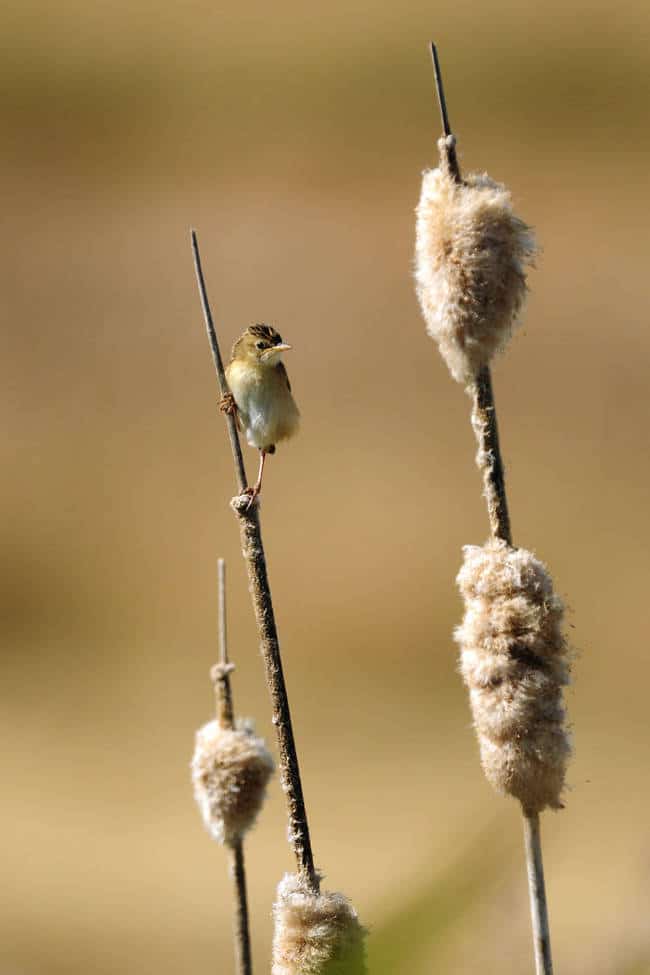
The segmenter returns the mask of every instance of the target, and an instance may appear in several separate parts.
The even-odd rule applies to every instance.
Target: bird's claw
[[[247,487],[244,493],[250,495],[248,503],[245,510],[248,511],[256,500],[260,493],[260,487],[256,485],[254,488]]]
[[[231,392],[224,394],[219,402],[219,410],[220,412],[231,416],[236,414],[237,410],[237,405]]]

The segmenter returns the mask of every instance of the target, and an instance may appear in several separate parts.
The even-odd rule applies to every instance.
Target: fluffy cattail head
[[[512,548],[500,540],[492,540],[482,547],[465,546],[464,562],[457,580],[465,605],[464,619],[454,636],[461,649],[460,671],[470,692],[470,702],[485,774],[494,787],[519,799],[526,812],[539,812],[546,807],[559,808],[570,749],[561,690],[569,681],[569,664],[566,644],[561,631],[563,608],[546,567],[527,550]]]
[[[535,246],[532,230],[513,213],[509,190],[485,174],[470,174],[460,184],[455,181],[446,164],[445,139],[439,141],[441,167],[424,173],[421,194],[416,213],[416,288],[429,335],[435,339],[453,377],[460,382],[469,383],[498,350],[504,347],[521,312],[526,292],[525,267],[533,262]]]
[[[353,907],[342,894],[327,892],[315,894],[300,876],[287,874],[279,884],[274,909],[274,932],[272,962],[272,975],[364,975],[366,971],[364,945],[364,930]]]
[[[273,760],[262,739],[255,736],[250,725],[245,723],[234,729],[224,728],[215,719],[197,731],[195,749],[191,764],[191,771],[195,797],[207,829],[218,842],[232,846],[253,824],[263,802],[267,783],[274,768]]]

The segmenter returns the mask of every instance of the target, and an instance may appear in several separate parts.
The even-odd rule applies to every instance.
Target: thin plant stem
[[[231,729],[234,724],[234,710],[230,674],[235,666],[229,662],[227,647],[226,598],[226,574],[225,563],[224,559],[218,559],[218,632],[219,662],[212,670],[211,674],[215,688],[217,712],[217,716],[220,726],[226,729]]]
[[[462,182],[455,146],[455,138],[452,133],[449,120],[440,64],[436,43],[430,42],[430,48],[433,65],[436,88],[441,115],[443,133],[447,140],[446,150],[449,169],[454,179],[458,183]]]
[[[469,389],[473,401],[472,424],[478,443],[478,462],[482,475],[492,537],[513,545],[507,501],[504,468],[500,449],[496,409],[489,366],[485,365],[478,372]],[[536,975],[553,975],[551,955],[550,936],[538,813],[530,813],[522,808],[524,822],[525,844],[536,969]],[[436,86],[445,138],[444,149],[449,170],[456,182],[461,183],[462,179],[456,153],[456,141],[450,127],[437,47],[432,43],[431,48]]]
[[[222,398],[230,392],[218,343],[204,280],[196,232],[192,229],[191,238],[195,270],[203,312]],[[247,487],[247,481],[243,457],[237,429],[237,422],[234,414],[226,414],[228,431],[235,464],[235,471],[240,492],[244,492]]]
[[[512,539],[505,484],[504,468],[500,449],[496,409],[489,366],[484,366],[479,371],[475,381],[470,388],[472,399],[472,424],[479,445],[478,460],[484,483],[484,494],[486,501],[492,536],[512,546]]]
[[[229,872],[232,880],[234,898],[233,929],[236,971],[237,975],[252,975],[252,962],[246,878],[243,848],[243,841],[240,836],[228,849],[229,863]],[[234,725],[234,715],[230,675],[234,667],[229,661],[227,652],[225,563],[223,559],[218,559],[219,647],[219,661],[211,672],[215,688],[217,719],[221,728],[232,729]]]
[[[233,924],[236,969],[237,975],[252,975],[252,963],[248,908],[246,892],[246,879],[243,848],[243,843],[240,838],[229,849],[229,872],[232,879],[235,892],[235,902]]]
[[[524,812],[524,829],[533,938],[536,971],[536,975],[552,975],[553,969],[551,954],[550,934],[542,855],[539,813],[528,813]]]
[[[258,503],[250,504],[250,497],[244,493],[247,483],[236,423],[233,416],[226,414],[237,479],[241,495],[232,499],[231,506],[238,517],[243,554],[247,569],[249,584],[272,705],[272,721],[277,734],[281,780],[288,806],[289,838],[296,860],[299,872],[314,893],[319,893],[319,879],[315,869],[297,754],[285,681],[260,525]],[[201,301],[221,393],[226,396],[228,388],[202,271],[197,235],[192,230],[192,248]]]

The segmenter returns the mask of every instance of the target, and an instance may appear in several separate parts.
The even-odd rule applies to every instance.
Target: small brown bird
[[[245,433],[248,444],[260,449],[260,464],[257,482],[254,487],[247,489],[251,496],[250,505],[260,493],[266,455],[275,453],[276,442],[292,437],[298,430],[300,415],[292,394],[286,369],[281,359],[282,353],[291,348],[273,327],[265,324],[255,324],[248,327],[234,345],[229,363],[225,371],[232,396],[224,398],[220,407],[226,412],[236,413],[239,428]]]

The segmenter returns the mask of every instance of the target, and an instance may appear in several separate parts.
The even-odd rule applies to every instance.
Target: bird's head
[[[264,324],[254,324],[249,326],[235,344],[232,353],[232,358],[266,366],[277,364],[283,352],[293,348],[289,345],[284,343],[279,333],[271,326]]]

